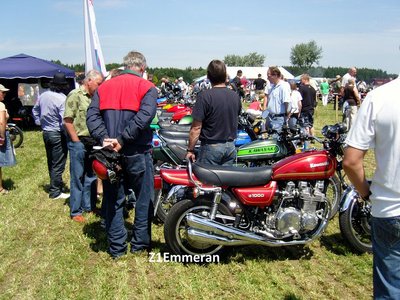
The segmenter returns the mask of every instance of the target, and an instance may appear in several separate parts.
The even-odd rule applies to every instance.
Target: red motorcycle
[[[330,217],[332,200],[327,191],[329,179],[335,175],[338,164],[337,158],[343,154],[342,147],[346,130],[339,125],[327,126],[322,130],[325,138],[322,142],[324,146],[324,150],[311,150],[288,157],[271,166],[248,168],[214,166],[188,162],[188,169],[161,169],[159,178],[156,178],[156,189],[164,182],[176,185],[187,185],[191,190],[190,199],[182,200],[174,205],[167,216],[164,226],[164,235],[167,244],[174,254],[181,254],[195,256],[214,255],[225,246],[248,245],[255,244],[273,247],[306,244],[318,238],[327,227]]]

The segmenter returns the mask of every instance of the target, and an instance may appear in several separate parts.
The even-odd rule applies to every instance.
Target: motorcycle
[[[159,176],[159,170],[162,168],[186,168],[186,163],[185,159],[187,152],[186,153],[189,137],[189,132],[183,132],[179,130],[171,131],[169,126],[167,130],[158,130],[154,133],[152,142],[153,148],[153,157],[155,168],[155,177]],[[160,221],[164,222],[170,208],[170,207],[180,199],[184,192],[185,187],[181,186],[173,186],[165,183],[158,188],[155,188],[155,213]],[[252,130],[255,129],[258,133],[258,127],[251,128],[251,124],[244,115],[240,119],[238,128],[237,137],[235,141],[236,148],[249,143],[257,138],[257,134]],[[199,141],[194,149],[196,154],[200,145]]]
[[[339,224],[341,233],[343,237],[353,249],[360,253],[372,253],[371,228],[370,220],[371,216],[371,202],[362,199],[352,185],[349,185],[346,189],[342,196],[339,213]]]
[[[164,107],[169,107],[166,109],[158,109],[156,115],[152,121],[151,128],[156,129],[161,128],[165,128],[175,124],[187,124],[185,125],[191,124],[192,120],[191,113],[192,115],[192,107],[195,102],[195,96],[193,95],[186,98],[185,99],[183,104],[177,103],[179,104],[172,105],[168,104]]]
[[[265,139],[258,139],[256,134],[250,132],[251,128],[248,125],[245,132],[249,132],[249,136],[241,138],[241,134],[239,131],[236,143],[238,147],[237,158],[237,166],[248,167],[271,165],[284,158],[295,154],[298,150],[295,144],[300,141],[303,143],[310,138],[299,129],[293,130],[286,128],[279,133],[276,133],[276,137]],[[187,186],[181,184],[177,184],[162,181],[161,189],[155,189],[155,212],[160,221],[164,222],[167,215],[172,206],[183,199],[190,191]],[[160,149],[154,148],[155,154],[158,150],[160,154],[164,154],[168,158],[154,155],[162,160],[171,162],[169,165],[163,164],[158,164],[158,170],[156,174],[159,174],[160,168],[185,168],[184,160],[186,153],[187,144],[178,144],[178,140],[173,138],[178,133],[174,133],[166,143],[160,143]],[[327,195],[333,199],[332,203],[331,218],[337,213],[342,189],[337,174],[329,179],[329,184],[327,190]],[[244,127],[246,121],[242,119],[240,122]],[[256,131],[259,132],[258,127],[255,127]]]
[[[327,194],[330,179],[335,175],[338,155],[342,155],[342,144],[338,141],[345,131],[338,126],[331,126],[324,130],[323,150],[310,150],[287,157],[270,166],[246,168],[214,166],[188,162],[188,169],[160,169],[160,179],[171,184],[187,186],[191,191],[190,196],[174,205],[168,214],[164,226],[164,235],[167,244],[174,254],[195,255],[215,255],[225,246],[249,245],[254,244],[273,247],[308,244],[321,236],[331,219],[332,200]],[[332,129],[337,134],[332,134]]]
[[[188,143],[189,137],[190,124],[182,124],[173,124],[161,129],[155,129],[152,142],[153,150],[153,158],[159,165],[163,164],[163,165],[167,164],[171,167],[183,165],[185,164],[184,160],[186,155],[186,151]],[[257,138],[257,136],[254,132],[249,121],[245,119],[240,119],[237,133],[237,137],[235,141],[235,146],[239,147],[249,143]],[[198,141],[198,146],[201,144]]]
[[[7,123],[6,131],[7,129],[9,132],[10,138],[13,144],[14,148],[17,148],[21,146],[23,142],[24,138],[23,132],[21,128],[20,128],[14,123]]]
[[[338,153],[336,171],[343,193],[339,205],[339,224],[341,235],[356,252],[361,253],[372,253],[371,230],[370,220],[371,216],[371,202],[362,200],[353,185],[349,184],[342,167],[342,163],[343,149]],[[347,132],[345,125],[343,130],[337,126],[332,127],[326,126],[323,130],[325,136],[328,136],[334,140],[336,136],[337,147],[344,148],[345,144],[344,144],[346,136],[343,132]]]

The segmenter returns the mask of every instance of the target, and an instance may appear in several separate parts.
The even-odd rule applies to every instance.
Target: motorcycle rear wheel
[[[10,126],[9,124],[9,130],[10,138],[13,144],[14,148],[17,148],[21,146],[23,142],[24,136],[23,137],[23,132],[18,126],[14,125]]]
[[[371,229],[370,222],[370,205],[358,202],[358,200],[354,199],[349,206],[348,209],[340,213],[339,218],[340,231],[343,237],[350,245],[355,250],[360,253],[366,253],[364,252],[372,253]]]
[[[194,213],[204,216],[209,215],[212,205],[212,201],[205,199],[198,199],[194,200],[182,200],[174,205],[169,212],[164,225],[164,235],[166,243],[174,254],[181,255],[181,254],[194,256],[214,255],[222,250],[223,246],[203,243],[189,240],[186,233],[187,226],[186,219],[187,214]],[[218,207],[218,214],[233,216],[226,206],[220,203]],[[224,220],[216,218],[215,221],[226,223]]]

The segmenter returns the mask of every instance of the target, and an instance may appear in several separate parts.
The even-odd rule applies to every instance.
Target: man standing
[[[87,124],[90,134],[102,145],[122,154],[122,177],[117,181],[112,183],[108,180],[103,180],[103,201],[105,201],[106,221],[106,228],[110,255],[114,258],[124,255],[127,250],[126,240],[127,236],[127,231],[124,225],[123,208],[126,194],[129,189],[133,190],[136,196],[135,216],[130,250],[132,253],[144,250],[151,251],[151,217],[153,213],[153,205],[152,200],[154,195],[153,170],[151,151],[152,135],[150,124],[156,113],[157,101],[157,90],[152,83],[142,78],[144,72],[147,66],[145,57],[139,52],[131,51],[124,58],[125,69],[121,74],[103,83],[94,95],[87,113]]]
[[[356,77],[357,71],[355,67],[351,67],[346,74],[342,77],[341,86],[343,88],[345,87],[349,80],[349,79],[353,78],[356,83]]]
[[[231,83],[233,87],[233,88],[239,95],[241,99],[244,98],[244,88],[242,84],[241,78],[243,73],[242,74],[242,70],[238,70],[236,75],[235,78],[233,78]]]
[[[63,125],[63,117],[65,106],[66,95],[68,84],[64,73],[56,73],[50,83],[50,89],[40,95],[32,111],[36,125],[40,125],[43,131],[43,138],[46,150],[48,170],[50,178],[49,197],[52,199],[66,199],[71,195],[63,193],[64,184],[62,179],[62,175],[64,171],[68,152],[66,137]]]
[[[195,160],[194,148],[199,138],[201,142],[198,160],[198,162],[216,165],[232,165],[236,159],[236,150],[234,142],[237,136],[238,116],[241,111],[241,100],[237,93],[231,90],[226,88],[225,81],[227,76],[225,64],[219,60],[214,60],[209,63],[207,70],[207,78],[211,81],[212,88],[208,90],[204,90],[198,94],[196,102],[192,113],[193,121],[189,135],[189,141],[186,158]]]
[[[182,92],[182,96],[185,96],[186,95],[188,91],[188,87],[186,83],[183,79],[183,77],[179,77],[178,80],[178,85],[180,88]]]
[[[302,99],[302,108],[300,116],[300,125],[305,129],[308,134],[314,135],[313,125],[314,121],[314,112],[316,105],[316,91],[310,84],[310,78],[308,74],[303,74],[301,77],[301,83],[299,89]]]
[[[85,218],[82,215],[83,212],[89,212],[95,209],[97,196],[96,185],[96,176],[93,172],[89,158],[92,148],[95,144],[95,140],[90,135],[86,123],[86,113],[94,93],[97,88],[103,81],[103,76],[98,70],[91,70],[86,75],[81,86],[77,89],[70,92],[66,100],[64,116],[64,126],[68,135],[68,147],[70,155],[70,188],[71,192],[70,199],[70,216],[74,221],[81,222],[85,222]]]
[[[267,101],[264,104],[264,110],[266,109],[268,112],[267,123],[267,127],[280,132],[285,122],[285,118],[288,119],[289,112],[288,108],[291,101],[290,96],[290,88],[287,88],[287,83],[281,79],[282,75],[278,67],[273,66],[268,69],[267,73],[268,79],[271,84],[271,87],[268,93]]]
[[[258,74],[258,78],[254,80],[253,84],[254,84],[255,93],[258,98],[261,102],[264,102],[265,94],[265,88],[267,84],[266,80],[263,79],[261,74]]]
[[[400,150],[400,122],[399,118],[400,112],[400,80],[399,78],[368,93],[360,108],[354,125],[349,131],[346,142],[348,146],[344,154],[343,166],[349,179],[353,183],[361,198],[366,199],[370,198],[372,205],[371,216],[373,264],[374,299],[400,299]],[[369,148],[375,148],[375,159],[376,167],[371,186],[367,182],[363,165],[365,155]]]

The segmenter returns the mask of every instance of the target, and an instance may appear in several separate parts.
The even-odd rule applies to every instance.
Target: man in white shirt
[[[354,124],[350,130],[346,142],[348,146],[345,152],[343,166],[350,180],[362,198],[366,199],[370,197],[372,205],[371,218],[373,253],[374,257],[373,264],[374,299],[400,299],[400,150],[400,96],[400,80],[399,78],[370,92],[361,106]],[[367,182],[363,165],[365,155],[369,148],[374,148],[376,167],[371,186]]]
[[[291,101],[290,96],[290,85],[289,89],[286,82],[281,79],[281,73],[278,67],[273,66],[268,68],[267,75],[268,79],[271,83],[271,87],[268,93],[267,101],[264,103],[264,107],[268,112],[267,120],[266,120],[268,128],[278,131],[282,131],[282,127],[288,119],[288,108]]]
[[[186,95],[188,91],[188,87],[184,80],[183,81],[183,77],[179,77],[178,82],[179,87],[181,88],[182,94],[184,96]]]
[[[356,77],[357,71],[355,67],[351,67],[350,69],[349,67],[348,73],[345,74],[342,78],[341,87],[345,87],[349,80],[349,79],[353,78],[356,83]]]

